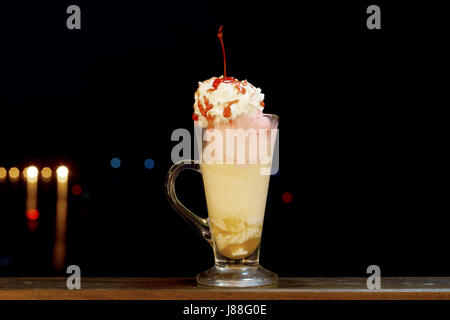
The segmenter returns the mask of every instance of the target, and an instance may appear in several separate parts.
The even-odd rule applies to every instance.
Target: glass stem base
[[[216,264],[215,266],[197,275],[196,279],[198,284],[206,286],[225,287],[249,287],[272,286],[277,284],[278,280],[278,276],[274,273],[265,269],[258,264],[253,266],[241,265],[236,265],[220,266]]]

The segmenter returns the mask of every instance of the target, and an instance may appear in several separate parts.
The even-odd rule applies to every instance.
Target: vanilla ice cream
[[[260,175],[260,164],[239,166],[231,164],[201,164],[208,210],[209,222],[214,241],[219,252],[228,258],[241,259],[253,253],[259,247],[261,236],[269,181],[270,175]]]

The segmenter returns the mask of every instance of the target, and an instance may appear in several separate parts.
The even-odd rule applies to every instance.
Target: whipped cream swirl
[[[215,77],[199,83],[199,86],[195,94],[195,98],[193,119],[197,125],[204,127],[213,127],[218,124],[226,123],[230,123],[242,114],[252,114],[261,113],[264,107],[264,95],[259,87],[258,89],[245,80],[241,81],[231,77]]]

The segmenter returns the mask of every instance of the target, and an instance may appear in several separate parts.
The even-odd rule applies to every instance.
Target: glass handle
[[[211,243],[211,235],[207,219],[204,219],[198,216],[188,209],[181,203],[177,197],[175,190],[175,182],[179,174],[180,173],[185,170],[193,170],[201,173],[199,164],[196,164],[194,161],[190,160],[187,162],[184,160],[173,165],[170,169],[167,175],[166,182],[166,194],[169,201],[173,209],[179,213],[181,217],[189,223],[196,229],[200,232],[200,233],[207,241]]]

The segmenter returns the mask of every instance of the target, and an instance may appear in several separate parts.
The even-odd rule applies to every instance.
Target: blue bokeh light
[[[121,161],[120,159],[116,157],[117,158],[113,158],[110,163],[111,165],[111,167],[115,168],[119,168],[121,165]]]
[[[151,169],[153,168],[155,164],[153,160],[149,158],[150,159],[146,159],[144,162],[144,165],[146,169]]]

